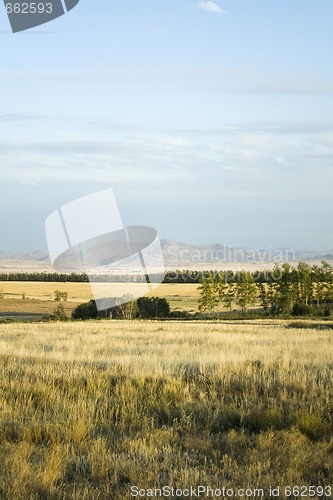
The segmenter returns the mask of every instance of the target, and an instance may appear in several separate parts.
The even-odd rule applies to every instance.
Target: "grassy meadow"
[[[270,485],[327,485],[333,483],[333,405],[332,374],[333,360],[332,323],[298,324],[292,329],[283,321],[210,322],[100,321],[96,322],[0,324],[1,380],[0,455],[0,499],[129,499],[131,484],[147,489],[167,485],[182,488],[199,485],[268,489]]]

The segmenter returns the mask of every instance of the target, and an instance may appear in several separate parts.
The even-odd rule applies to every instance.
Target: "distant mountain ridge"
[[[0,251],[0,260],[6,259],[7,260],[13,259],[16,260],[27,260],[38,261],[47,260],[49,259],[49,255],[45,252],[40,250],[34,250],[36,251],[28,252],[29,253],[21,252],[10,252]]]
[[[196,264],[212,264],[216,265],[220,263],[239,263],[244,262],[251,263],[288,262],[333,260],[333,249],[328,251],[300,250],[295,251],[289,248],[285,248],[275,249],[271,247],[264,249],[252,249],[245,247],[234,247],[217,243],[209,245],[192,245],[181,242],[162,239],[161,244],[162,249],[166,266],[174,268],[178,266],[185,267],[187,264],[192,267]],[[48,253],[39,249],[31,252],[8,252],[0,251],[0,261],[25,261],[43,263],[50,265]]]
[[[221,263],[235,263],[244,262],[253,263],[313,261],[322,260],[333,260],[333,250],[326,251],[299,250],[295,251],[289,248],[285,248],[275,249],[271,247],[264,249],[252,249],[245,247],[233,247],[229,245],[224,245],[216,243],[211,245],[189,245],[181,242],[166,240],[161,240],[161,244],[166,262],[170,265],[178,263],[184,263],[188,262],[193,264],[198,263],[216,264]]]

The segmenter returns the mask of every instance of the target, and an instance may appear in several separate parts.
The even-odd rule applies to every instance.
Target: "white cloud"
[[[224,11],[223,11],[217,3],[210,1],[202,1],[195,5],[195,6],[200,9],[205,10],[212,13],[224,14],[226,12]]]
[[[40,187],[40,185],[32,181],[22,181],[21,184],[27,186],[36,187]]]

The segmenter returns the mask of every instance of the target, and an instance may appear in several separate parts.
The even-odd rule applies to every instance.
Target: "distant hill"
[[[265,249],[252,249],[244,247],[233,247],[229,245],[214,244],[210,245],[189,245],[181,242],[165,240],[161,240],[161,243],[165,259],[168,265],[174,267],[174,265],[188,263],[193,266],[195,263],[202,264],[247,263],[251,264],[278,262],[318,261],[325,260],[333,260],[333,251],[317,251],[303,250],[295,251],[289,248],[284,248],[274,249],[270,247]]]
[[[27,253],[3,252],[0,251],[0,260],[6,259],[7,260],[13,259],[16,260],[31,260],[36,261],[49,260],[49,257],[47,253],[43,251],[36,250],[36,251],[31,252]]]
[[[322,260],[333,261],[333,250],[326,251],[299,250],[297,251],[287,248],[274,249],[270,247],[265,249],[252,249],[244,247],[233,247],[216,243],[209,245],[192,245],[181,242],[162,239],[161,243],[165,264],[167,269],[213,269],[238,268],[241,266],[245,268],[254,270],[264,267],[270,267],[276,262],[280,264],[284,262],[296,263],[302,261],[315,263]],[[0,252],[0,270],[8,272],[17,271],[52,271],[48,254],[45,251],[37,250],[30,253]]]

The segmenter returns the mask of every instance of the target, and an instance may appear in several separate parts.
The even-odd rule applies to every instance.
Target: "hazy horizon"
[[[243,249],[249,251],[266,252],[273,251],[285,250],[298,253],[304,252],[315,253],[313,252],[324,253],[329,253],[333,252],[333,246],[330,248],[294,248],[286,246],[284,247],[273,247],[272,245],[268,245],[265,247],[252,247],[244,245],[240,246],[234,245],[218,242],[205,243],[171,240],[165,238],[161,238],[161,242],[165,242],[169,245],[172,244],[184,245],[190,247],[196,248],[203,247],[211,248],[216,245],[218,245],[223,248],[227,252],[234,249]],[[0,247],[0,259],[2,254],[25,254],[27,255],[37,253],[42,253],[48,255],[48,251],[47,246],[43,248],[20,249],[12,250],[5,250]]]

